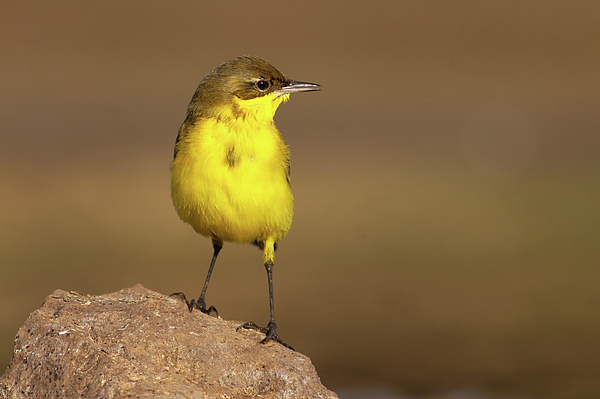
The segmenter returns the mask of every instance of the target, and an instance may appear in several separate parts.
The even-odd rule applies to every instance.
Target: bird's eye
[[[270,85],[268,81],[263,79],[256,81],[256,83],[255,84],[259,91],[263,92],[267,90],[268,89]]]

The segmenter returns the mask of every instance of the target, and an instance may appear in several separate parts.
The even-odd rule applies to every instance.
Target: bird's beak
[[[300,82],[292,80],[290,80],[287,85],[276,91],[282,94],[290,94],[299,92],[316,91],[320,90],[321,86],[318,84],[304,82]]]

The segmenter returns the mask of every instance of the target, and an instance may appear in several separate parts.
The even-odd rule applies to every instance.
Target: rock
[[[277,343],[258,344],[264,335],[252,330],[235,331],[240,322],[222,320],[196,311],[190,313],[183,302],[138,286],[99,296],[86,295],[58,290],[46,298],[43,306],[31,314],[16,336],[13,358],[6,372],[0,379],[0,398],[44,397],[49,398],[81,397],[92,398],[256,398],[337,398],[336,394],[326,389],[322,384],[309,358]]]

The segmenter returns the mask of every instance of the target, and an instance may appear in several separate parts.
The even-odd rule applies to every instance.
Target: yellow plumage
[[[220,118],[205,118],[192,125],[182,125],[177,157],[174,159],[171,170],[172,176],[171,190],[173,202],[181,219],[192,226],[199,234],[221,240],[242,243],[262,241],[266,244],[276,242],[283,238],[291,226],[293,216],[294,200],[288,179],[289,161],[289,151],[273,121],[274,114],[283,97],[273,94],[252,100],[239,101],[238,106],[241,112],[234,115],[226,104],[220,111]],[[264,261],[273,260],[274,254],[267,251],[272,245],[265,245]]]

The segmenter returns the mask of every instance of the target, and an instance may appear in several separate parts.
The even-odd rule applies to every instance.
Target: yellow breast
[[[194,125],[182,126],[177,155],[173,161],[171,170],[172,178],[171,184],[172,200],[181,219],[192,226],[199,234],[220,240],[247,243],[256,240],[270,240],[277,241],[284,237],[291,225],[293,216],[293,197],[288,179],[289,163],[289,151],[272,120],[272,115],[268,118],[255,117],[252,113],[237,117],[199,119]]]

